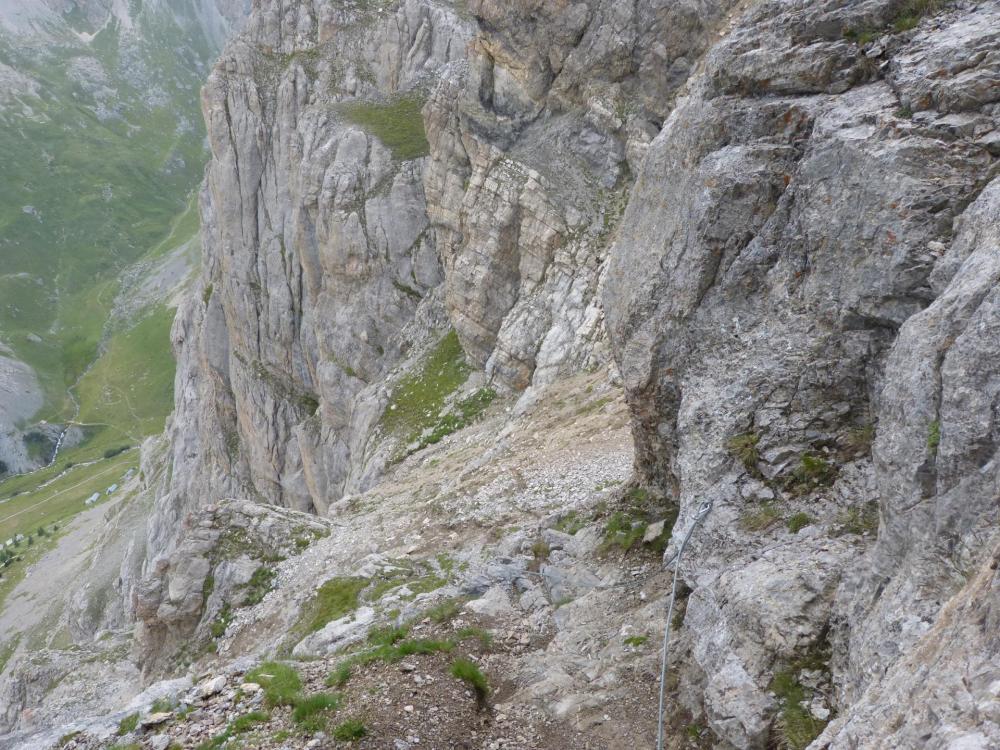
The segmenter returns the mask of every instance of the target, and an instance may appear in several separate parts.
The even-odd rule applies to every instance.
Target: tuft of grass
[[[928,428],[927,441],[927,448],[933,452],[936,452],[941,440],[941,428],[940,421],[936,420],[931,422]]]
[[[218,639],[224,635],[234,615],[231,607],[227,601],[223,605],[216,619],[210,624],[209,628],[211,635],[214,639]]]
[[[485,648],[491,647],[493,637],[491,633],[484,629],[472,626],[467,626],[458,630],[455,635],[455,641],[462,641],[471,638],[475,638],[479,640],[481,645]]]
[[[326,686],[331,687],[341,687],[349,681],[353,673],[353,666],[348,660],[339,664],[327,677],[325,681]]]
[[[427,611],[426,616],[434,622],[440,624],[450,621],[461,611],[466,601],[464,597],[455,597],[444,600]]]
[[[413,96],[406,96],[384,104],[377,104],[361,102],[344,105],[342,111],[346,119],[352,123],[358,125],[373,135],[391,150],[394,158],[403,161],[419,158],[429,154],[429,148],[422,115],[423,99]]]
[[[779,522],[781,518],[780,513],[775,505],[771,503],[767,503],[759,507],[749,509],[740,517],[740,524],[746,531],[757,532],[764,531]]]
[[[801,455],[799,464],[793,471],[785,485],[788,490],[796,494],[806,494],[817,489],[830,486],[835,482],[839,472],[836,466],[821,456],[808,452]]]
[[[409,633],[409,628],[406,626],[386,626],[388,627],[375,628],[370,631],[367,639],[369,644],[376,646],[393,646],[400,641],[405,640]]]
[[[175,703],[171,700],[167,698],[160,698],[154,701],[150,707],[150,713],[165,713],[172,712],[175,707]]]
[[[758,445],[760,437],[758,433],[752,432],[734,436],[727,441],[726,446],[728,451],[743,464],[747,471],[753,473],[757,472],[757,463],[759,459]]]
[[[138,713],[134,713],[127,716],[120,721],[117,731],[117,736],[124,736],[136,730],[140,718]]]
[[[624,639],[624,645],[632,647],[639,647],[647,643],[649,637],[645,635],[639,636],[631,636]]]
[[[340,704],[341,700],[339,696],[330,694],[321,693],[298,699],[292,714],[293,721],[305,730],[311,732],[322,731],[326,729],[328,718],[327,714],[335,710]]]
[[[903,32],[911,30],[917,26],[922,18],[938,13],[946,7],[948,0],[906,0],[899,8],[891,22],[892,28],[897,32]]]
[[[780,708],[775,727],[778,735],[778,746],[786,750],[803,750],[821,733],[827,722],[816,719],[805,704],[807,697],[806,690],[799,681],[799,672],[792,667],[776,673],[769,687],[778,698]]]
[[[550,545],[543,539],[539,538],[534,541],[531,549],[533,557],[536,563],[540,563],[546,561],[549,557],[551,553]]]
[[[334,739],[343,742],[350,742],[358,740],[366,736],[367,730],[363,722],[358,719],[349,719],[342,722],[336,726],[333,732]]]
[[[879,521],[877,503],[873,501],[863,505],[854,506],[841,513],[838,519],[839,525],[835,532],[835,535],[851,534],[855,535],[876,534]]]
[[[269,714],[259,711],[254,711],[243,715],[233,720],[229,726],[229,731],[235,734],[248,732],[252,730],[256,724],[265,723],[270,720]]]
[[[464,658],[454,660],[451,669],[452,676],[463,681],[473,689],[480,707],[484,706],[489,694],[489,685],[486,677],[477,665],[471,660]]]
[[[606,552],[616,547],[626,553],[634,547],[642,538],[645,533],[647,525],[644,521],[634,519],[624,512],[616,512],[611,517],[605,527],[604,539],[600,547],[601,551]]]
[[[254,572],[249,581],[245,586],[246,592],[241,606],[251,606],[260,603],[263,599],[274,587],[274,580],[278,574],[272,568],[265,566],[260,566]]]
[[[301,680],[295,669],[286,664],[278,662],[266,662],[253,670],[246,675],[246,681],[256,683],[262,686],[266,704],[272,707],[279,706],[294,706],[297,702],[302,685]]]
[[[69,743],[82,733],[80,730],[78,730],[65,734],[58,740],[57,747],[62,747]]]
[[[787,524],[788,529],[791,533],[796,534],[803,528],[812,524],[815,520],[805,512],[799,512],[794,514],[788,519]]]
[[[574,535],[588,524],[587,519],[580,515],[578,511],[573,510],[566,514],[556,522],[553,528],[563,533]]]

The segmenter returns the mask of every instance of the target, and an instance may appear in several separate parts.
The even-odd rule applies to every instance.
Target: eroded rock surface
[[[136,654],[147,676],[227,665],[235,676],[266,655],[305,655],[329,667],[387,625],[435,629],[432,608],[460,596],[463,616],[502,635],[504,649],[474,656],[506,680],[497,713],[521,717],[523,739],[484,729],[483,747],[555,747],[537,715],[596,747],[649,746],[655,734],[657,654],[671,570],[662,569],[705,502],[713,508],[684,554],[668,695],[671,747],[990,747],[999,745],[995,559],[998,530],[997,285],[1000,278],[999,3],[792,2],[720,3],[405,0],[373,3],[262,0],[243,36],[230,44],[203,93],[213,155],[201,201],[206,256],[199,290],[186,301],[172,332],[179,363],[168,469],[147,481],[156,499],[142,555],[122,567],[123,612],[139,621]],[[224,725],[211,708],[184,738],[202,741]],[[381,741],[415,745],[385,714]]]

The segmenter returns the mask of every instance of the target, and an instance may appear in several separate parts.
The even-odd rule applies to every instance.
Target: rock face
[[[406,409],[398,393],[450,371],[429,355],[452,327],[475,375],[463,386],[523,395],[514,415],[531,405],[545,386],[573,372],[613,364],[630,405],[637,479],[676,502],[679,513],[667,559],[704,502],[713,508],[681,561],[684,600],[671,694],[671,728],[704,727],[710,747],[839,747],[907,746],[930,737],[933,746],[987,748],[999,743],[995,559],[998,527],[997,294],[999,275],[1000,2],[958,3],[940,11],[888,1],[717,3],[597,0],[343,3],[261,0],[244,34],[228,47],[202,95],[213,155],[201,200],[205,245],[203,283],[178,316],[173,333],[179,364],[169,472],[157,500],[135,604],[144,664],[158,672],[191,633],[202,633],[236,590],[250,585],[255,563],[234,559],[224,571],[210,557],[224,523],[212,515],[223,497],[246,514],[260,502],[304,513],[351,515],[350,495],[371,491],[397,460],[440,437],[423,430],[389,434]],[[299,651],[321,656],[360,636],[366,617],[330,622]],[[599,586],[594,576],[546,564],[537,573],[551,589],[576,597]],[[565,628],[546,654],[569,654],[594,614],[573,606],[552,618]],[[536,701],[573,683],[559,674],[530,694]],[[525,584],[519,603],[530,620],[538,592]],[[565,705],[595,707],[576,687]],[[936,710],[901,713],[916,701]]]
[[[997,120],[997,3],[953,9],[908,31],[867,41],[857,33],[893,22],[894,6],[882,3],[763,5],[754,7],[712,52],[648,150],[613,253],[604,297],[611,335],[634,415],[639,472],[680,498],[682,530],[706,499],[716,506],[683,566],[692,593],[687,616],[699,618],[685,672],[713,731],[736,747],[762,747],[768,737],[767,691],[774,672],[830,641],[839,718],[825,735],[830,747],[869,747],[878,740],[905,747],[929,716],[908,716],[896,729],[851,718],[851,705],[863,695],[869,713],[890,710],[877,690],[883,680],[904,691],[894,665],[914,647],[927,654],[961,625],[934,624],[945,601],[956,610],[995,542],[998,482],[995,397],[998,165],[989,145]],[[867,503],[877,503],[878,524],[855,549],[802,534],[774,550],[774,533],[747,533],[763,509],[781,508],[819,518],[861,516]],[[936,730],[935,742],[984,747],[997,741],[997,725],[958,709],[948,730]],[[998,653],[983,620],[976,668],[938,651],[939,668],[995,676]],[[997,699],[951,682],[937,686],[933,704]]]

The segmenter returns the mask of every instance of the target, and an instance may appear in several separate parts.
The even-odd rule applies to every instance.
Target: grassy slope
[[[0,181],[0,251],[5,261],[0,280],[0,335],[22,359],[36,369],[45,389],[47,404],[40,417],[63,420],[73,412],[65,390],[82,374],[95,357],[123,270],[165,239],[174,218],[188,207],[188,198],[200,179],[206,154],[197,94],[204,73],[203,62],[212,56],[208,46],[162,20],[146,19],[148,44],[124,43],[115,25],[100,32],[89,48],[77,42],[26,51],[0,37],[0,60],[41,82],[38,96],[23,98],[31,114],[13,113],[9,106],[1,115],[0,152],[4,153],[4,180]],[[90,58],[98,60],[114,98],[102,106],[102,97],[66,70],[75,65],[94,65]],[[42,343],[29,341],[31,335],[41,337]]]
[[[48,399],[40,418],[69,419],[74,413],[70,390],[77,395],[87,438],[82,445],[63,452],[55,466],[0,482],[0,541],[66,521],[85,508],[84,499],[116,482],[139,462],[137,449],[104,458],[108,450],[137,445],[146,436],[159,432],[172,408],[174,366],[168,338],[173,312],[157,300],[127,325],[111,332],[108,322],[124,270],[138,261],[154,261],[198,235],[196,191],[206,156],[197,94],[211,53],[206,42],[161,20],[145,19],[148,40],[121,60],[117,28],[104,30],[88,50],[75,41],[34,51],[19,50],[0,36],[0,60],[27,73],[42,83],[39,96],[22,99],[31,109],[30,116],[0,110],[0,147],[4,155],[4,180],[0,181],[0,255],[5,261],[0,278],[0,338],[38,372]],[[117,116],[97,117],[95,98],[67,73],[67,66],[85,54],[98,58],[108,73],[108,86],[117,92]],[[55,540],[51,534],[16,549],[25,558],[0,571],[0,604],[31,563]],[[147,87],[135,79],[136,55],[165,97],[150,102]],[[42,343],[29,341],[29,333],[42,338]]]

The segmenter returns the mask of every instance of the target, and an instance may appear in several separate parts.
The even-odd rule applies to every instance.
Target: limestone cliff
[[[519,620],[553,639],[508,662],[514,705],[536,705],[611,744],[606,705],[628,706],[636,742],[647,742],[656,702],[642,689],[628,696],[627,650],[607,644],[629,630],[623,611],[657,634],[667,579],[636,567],[642,591],[615,599],[626,562],[609,566],[598,527],[614,542],[621,521],[600,516],[606,485],[566,484],[572,460],[557,480],[519,454],[512,483],[485,471],[543,433],[571,435],[571,412],[546,422],[536,411],[579,399],[578,420],[617,413],[586,391],[565,396],[566,377],[583,371],[625,387],[639,484],[676,509],[675,540],[707,500],[714,505],[681,564],[683,609],[673,656],[670,728],[702,747],[994,747],[1000,740],[1000,646],[996,639],[998,282],[1000,278],[1000,3],[903,3],[893,0],[740,3],[589,0],[342,2],[260,0],[245,33],[228,46],[202,94],[212,151],[201,203],[205,248],[203,282],[178,316],[173,335],[179,363],[169,465],[149,526],[147,555],[132,604],[140,621],[138,651],[147,674],[168,673],[179,648],[221,622],[225,658],[282,649],[322,658],[355,641],[378,619],[413,616],[380,601],[291,644],[273,632],[290,633],[324,571],[377,585],[399,555],[422,555],[406,580],[447,577],[460,595],[493,597],[477,611]],[[241,598],[265,553],[223,560],[214,551],[224,527],[306,523],[294,511],[324,515],[304,563],[282,562],[276,590],[261,603]],[[566,516],[545,518],[544,487],[559,488],[559,502],[593,511],[592,536],[561,533]],[[512,405],[465,441],[429,450],[498,393]],[[538,571],[527,569],[531,535],[500,528],[510,510],[523,511],[556,556]],[[453,577],[431,555],[453,547],[476,569]],[[426,380],[451,384],[424,404],[407,401]],[[225,595],[250,608],[229,631]],[[601,460],[581,450],[574,454],[588,481]],[[655,673],[655,652],[633,667],[647,685]],[[245,503],[287,507],[262,511],[261,522]],[[476,531],[493,522],[496,539]]]

